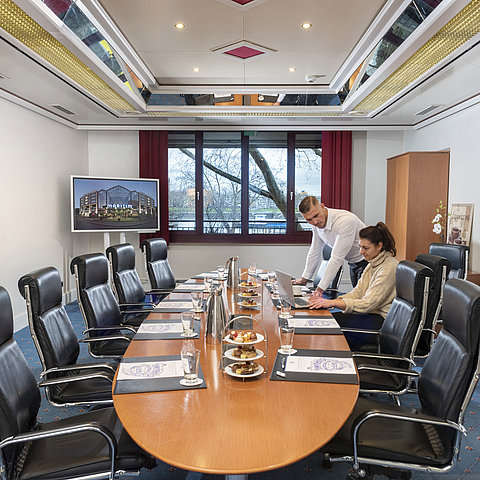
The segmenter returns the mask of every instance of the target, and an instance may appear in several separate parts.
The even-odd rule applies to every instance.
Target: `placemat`
[[[192,310],[193,306],[191,300],[164,300],[154,308],[151,312],[158,313],[179,313]],[[203,304],[203,309],[205,309],[206,302],[204,299]]]
[[[272,299],[271,298],[272,302],[277,309],[280,309],[281,305],[281,299]],[[306,305],[302,307],[292,307],[292,310],[305,310],[310,308]],[[301,298],[303,297],[299,296],[295,298]],[[306,299],[304,298],[304,300],[308,300]]]
[[[315,350],[303,349],[298,349],[296,354],[290,356],[277,353],[270,380],[283,381],[313,382],[324,383],[353,384],[358,384],[358,378],[356,373],[350,373],[356,371],[354,362],[350,351]],[[311,369],[311,372],[288,371],[290,359],[296,362],[301,361]],[[287,362],[285,370],[282,369],[282,361],[285,357]],[[285,377],[280,376],[275,373],[284,371]],[[348,373],[337,373],[343,370]]]
[[[205,285],[201,283],[185,283],[178,285],[173,291],[173,293],[189,293],[195,291],[204,291]]]
[[[129,373],[133,375],[138,375],[138,378],[116,380],[114,394],[119,394],[138,393],[199,389],[206,388],[206,384],[201,365],[199,367],[198,377],[204,380],[202,384],[189,387],[182,386],[179,382],[183,377],[183,370],[181,375],[177,376],[154,378],[148,378],[155,372],[162,369],[165,365],[161,366],[167,362],[171,364],[166,367],[173,367],[170,362],[181,361],[180,355],[168,355],[164,356],[142,357],[125,357],[121,360],[118,371],[120,375],[129,364],[143,363],[148,366],[143,368],[141,373],[136,369],[132,368]],[[180,370],[177,368],[171,368],[174,370]]]
[[[135,340],[152,340],[175,339],[183,339],[181,340],[199,338],[200,328],[200,321],[194,321],[194,331],[197,336],[191,337],[183,337],[182,334],[183,330],[180,318],[173,318],[175,319],[155,320],[145,320],[140,326],[135,335]]]
[[[289,320],[289,325],[293,325],[295,328],[295,334],[326,334],[341,335],[343,334],[340,327],[334,318],[330,315],[310,315],[310,316],[298,314],[294,314]],[[280,317],[279,319],[279,326],[280,324]]]
[[[222,281],[227,280],[227,275],[225,274],[219,279],[218,276],[218,272],[214,271],[215,272],[207,272],[196,275],[191,277],[191,279],[203,279],[206,277],[210,277],[214,279],[215,280],[222,280]]]

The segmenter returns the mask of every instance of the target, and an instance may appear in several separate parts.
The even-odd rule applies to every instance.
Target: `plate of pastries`
[[[238,347],[229,349],[225,353],[225,357],[232,360],[245,360],[252,361],[263,357],[263,352],[260,350],[255,348],[254,345],[239,345]]]
[[[227,343],[236,344],[241,344],[245,345],[250,344],[250,345],[258,343],[264,341],[264,336],[251,330],[232,330],[226,335],[225,340]]]
[[[231,364],[225,367],[225,371],[228,375],[239,378],[254,377],[261,375],[264,371],[263,367],[257,363],[252,361],[247,361],[245,362],[239,362]]]
[[[253,308],[261,306],[261,303],[256,301],[255,298],[247,298],[249,299],[244,299],[239,302],[238,303],[239,306],[250,308]]]
[[[259,283],[249,280],[251,281],[242,281],[240,284],[241,287],[246,288],[257,288],[261,286]]]

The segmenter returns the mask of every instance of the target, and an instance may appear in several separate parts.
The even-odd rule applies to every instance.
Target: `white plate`
[[[262,304],[258,302],[257,301],[255,305],[247,305],[242,303],[242,301],[238,302],[237,301],[237,306],[238,305],[244,308],[248,308],[253,309],[261,306]]]
[[[242,292],[238,294],[240,297],[247,298],[254,298],[261,297],[261,294],[257,292],[253,293],[254,294],[243,292]]]
[[[257,337],[257,339],[253,341],[245,342],[238,342],[234,341],[227,337],[223,340],[225,340],[225,342],[236,345],[251,345],[262,342],[264,340],[264,336],[262,334],[256,333]],[[238,357],[237,360],[239,360]]]
[[[262,358],[264,354],[261,350],[256,349],[257,355],[257,356],[249,358],[244,358],[244,359],[237,357],[233,355],[233,351],[236,350],[232,348],[232,349],[227,350],[225,353],[225,357],[229,359],[233,360],[237,362],[248,361],[253,361],[257,359]],[[240,346],[244,344],[238,344]]]
[[[253,285],[245,285],[241,283],[239,284],[240,288],[257,288],[262,286],[262,285],[258,283],[254,283]]]
[[[260,364],[259,367],[255,372],[251,374],[245,375],[238,374],[233,372],[230,366],[226,366],[225,368],[225,372],[229,375],[233,377],[242,378],[248,378],[255,377],[261,375],[264,371],[264,369]],[[239,363],[241,362],[236,362]]]

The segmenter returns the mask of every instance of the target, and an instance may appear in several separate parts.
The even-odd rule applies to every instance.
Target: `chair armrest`
[[[420,374],[414,370],[407,370],[399,368],[383,366],[367,365],[356,365],[358,371],[365,370],[376,371],[381,372],[398,374],[407,376],[418,377]]]
[[[405,357],[401,357],[391,354],[385,354],[369,352],[360,352],[356,351],[358,352],[352,352],[352,356],[354,357],[369,358],[392,360],[404,361],[409,363],[415,366],[415,365],[414,361],[410,359]]]
[[[126,330],[131,331],[136,334],[136,330],[135,327],[129,325],[121,324],[123,325],[104,327],[92,327],[87,329],[82,333],[84,334],[92,332],[111,331],[117,331]]]
[[[116,439],[112,432],[109,429],[97,422],[88,422],[69,427],[59,428],[55,428],[54,423],[51,427],[40,432],[36,431],[24,433],[8,437],[0,442],[0,451],[7,446],[20,443],[53,437],[75,434],[81,432],[90,431],[94,433],[97,433],[104,437],[109,447],[109,457],[111,465],[110,474],[111,479],[115,478],[115,460],[118,448]]]
[[[342,332],[357,333],[370,334],[375,335],[379,335],[379,331],[377,330],[360,329],[352,328],[341,328]]]
[[[143,303],[123,303],[119,304],[119,306],[120,308],[125,307],[145,307],[144,310],[149,310],[149,309],[154,307],[156,304],[152,302],[145,302]]]
[[[466,437],[467,433],[465,427],[454,422],[437,417],[421,414],[408,414],[404,412],[399,412],[376,410],[370,410],[359,415],[352,425],[352,433],[354,452],[354,468],[358,468],[359,464],[358,455],[358,434],[361,427],[365,422],[374,418],[388,418],[403,421],[409,421],[452,428],[463,433]]]
[[[81,340],[81,342],[86,343],[93,343],[102,341],[117,340],[123,340],[129,343],[132,340],[124,335],[107,335],[105,336],[96,337],[92,337],[86,338]]]
[[[48,374],[53,373],[65,372],[81,370],[102,369],[108,372],[116,373],[116,367],[108,363],[91,363],[89,364],[77,364],[65,366],[51,368],[41,373],[40,375],[42,378],[47,376]]]
[[[129,309],[129,307],[124,307],[126,308],[120,307],[121,314],[124,315],[132,314],[137,313],[151,313],[154,307],[141,309]]]
[[[85,374],[74,375],[70,375],[65,377],[61,377],[50,379],[46,379],[39,382],[38,385],[40,387],[44,387],[54,385],[69,383],[96,378],[102,378],[106,380],[111,383],[113,383],[113,377],[101,372]]]

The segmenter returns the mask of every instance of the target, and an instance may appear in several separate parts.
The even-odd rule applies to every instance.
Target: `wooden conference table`
[[[230,377],[219,369],[221,346],[206,344],[204,338],[204,317],[199,339],[194,340],[195,347],[201,349],[200,364],[204,374],[207,388],[161,392],[114,395],[114,406],[122,423],[135,442],[152,455],[168,464],[187,470],[215,474],[225,474],[229,478],[246,478],[246,474],[276,469],[293,463],[313,453],[330,440],[340,428],[351,413],[358,395],[359,385],[281,381],[269,380],[279,343],[277,312],[265,287],[262,287],[262,305],[258,310],[242,308],[236,304],[237,296],[224,284],[224,301],[228,313],[251,315],[262,322],[268,334],[268,374],[245,380]],[[134,340],[125,353],[126,357],[154,356],[180,354],[183,340]],[[298,335],[294,339],[294,348],[334,350],[349,350],[343,335]],[[179,314],[153,313],[148,318],[155,319],[178,318]],[[170,298],[190,300],[190,294],[172,293]]]

